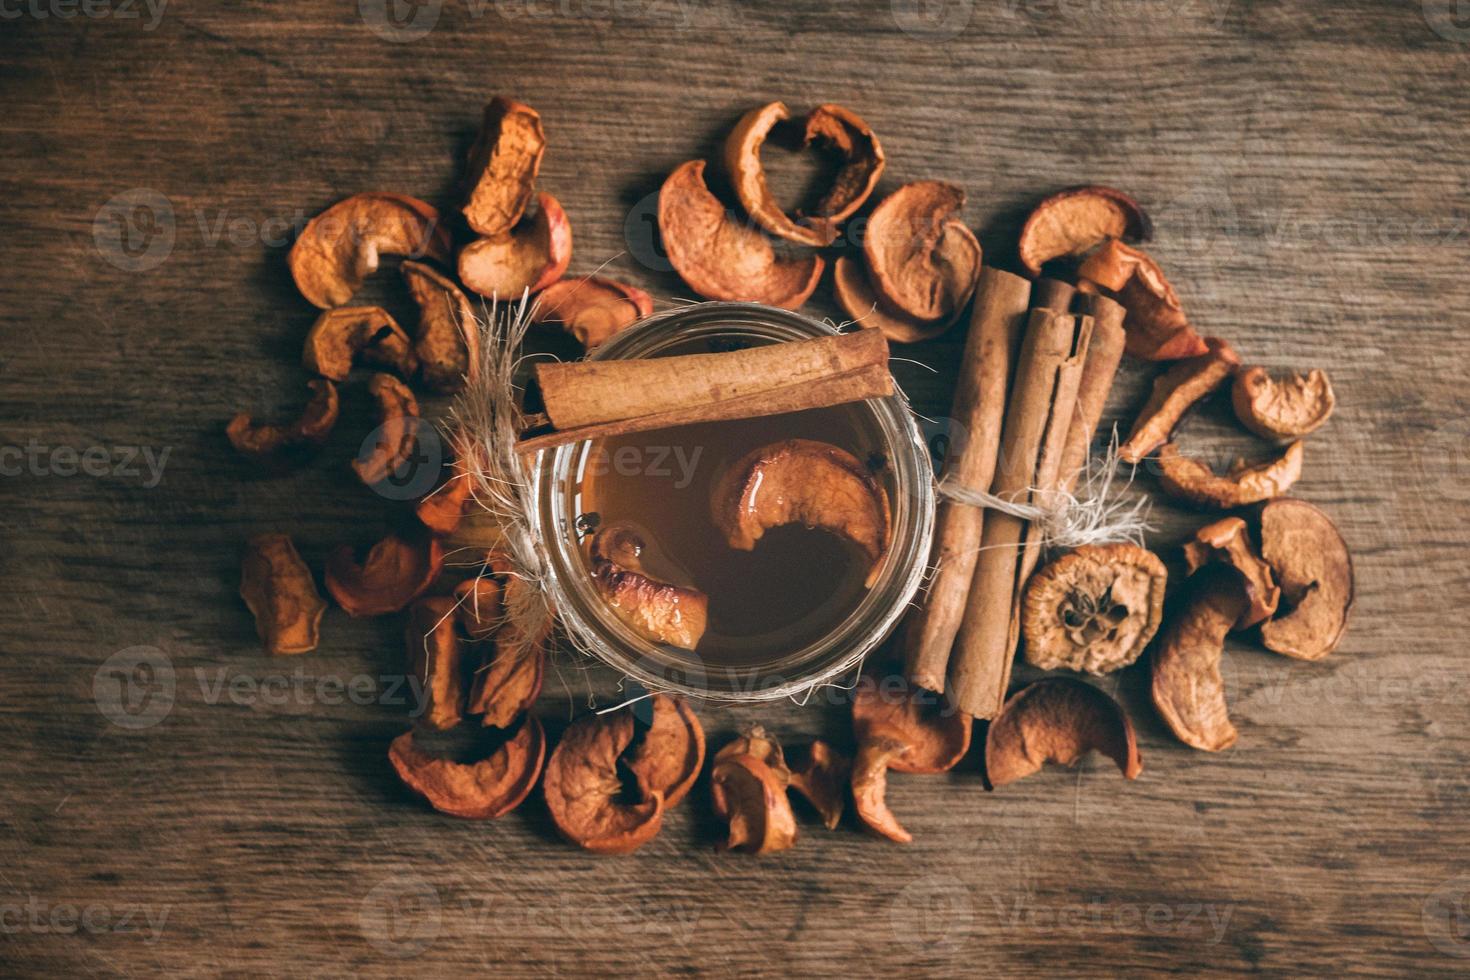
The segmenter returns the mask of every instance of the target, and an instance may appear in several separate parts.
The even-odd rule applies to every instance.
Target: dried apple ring
[[[485,108],[480,132],[469,154],[466,178],[468,189],[462,211],[470,227],[482,236],[497,236],[509,231],[521,218],[531,199],[545,148],[545,136],[538,113],[529,106],[497,95]]]
[[[711,790],[714,811],[719,818],[728,822],[729,832],[724,847],[756,854],[771,853],[787,849],[794,845],[797,834],[795,820],[786,791],[786,780],[756,756],[742,754],[723,754],[712,769]]]
[[[418,717],[426,727],[440,731],[454,728],[463,718],[465,699],[463,676],[463,647],[456,630],[455,603],[450,597],[437,596],[417,600],[410,609],[405,634],[406,659],[409,672],[419,683]]]
[[[1087,185],[1063,190],[1043,199],[1028,216],[1020,234],[1018,250],[1022,265],[1034,276],[1039,276],[1045,263],[1058,258],[1082,256],[1110,239],[1146,240],[1150,235],[1150,223],[1145,212],[1130,196],[1113,188],[1100,185]]]
[[[1240,574],[1248,599],[1247,610],[1234,628],[1244,629],[1266,620],[1276,612],[1280,598],[1280,589],[1276,584],[1270,566],[1263,561],[1250,539],[1245,521],[1237,517],[1227,517],[1199,529],[1183,547],[1186,566],[1190,575],[1208,565],[1219,564],[1233,569]]]
[[[558,324],[589,350],[600,345],[620,331],[652,313],[653,303],[651,296],[643,290],[614,280],[591,276],[574,279],[564,279],[550,285],[538,295],[530,322]]]
[[[912,836],[897,820],[886,804],[887,772],[894,760],[904,752],[907,747],[901,734],[876,725],[864,740],[860,742],[851,772],[851,783],[856,813],[863,824],[874,833],[900,843],[912,842]]]
[[[396,474],[413,458],[417,443],[419,412],[417,400],[410,389],[395,377],[377,372],[369,381],[368,390],[376,402],[379,424],[376,430],[377,439],[367,454],[352,461],[352,467],[364,484],[373,486]]]
[[[471,764],[458,763],[450,759],[427,755],[414,744],[414,732],[410,730],[394,740],[389,751],[390,760],[402,783],[426,800],[437,811],[465,819],[495,819],[515,809],[530,793],[542,768],[546,746],[544,731],[538,719],[528,714],[514,734],[487,758]]]
[[[468,713],[481,715],[484,726],[506,727],[522,712],[529,709],[540,695],[544,680],[548,642],[554,625],[548,615],[536,636],[528,636],[512,617],[505,617],[494,634],[490,650],[475,676],[469,700]],[[504,576],[503,607],[507,611],[523,607],[530,588],[525,579],[508,573]]]
[[[1227,382],[1240,362],[1238,357],[1227,342],[1214,338],[1206,338],[1208,353],[1175,363],[1155,379],[1149,399],[1139,414],[1126,441],[1119,449],[1119,457],[1125,462],[1137,464],[1150,453],[1169,440],[1170,435],[1190,408]]]
[[[851,775],[851,762],[823,740],[814,740],[806,749],[799,763],[791,768],[788,782],[789,788],[804,797],[818,813],[827,829],[836,829],[843,813],[846,795]]]
[[[241,571],[240,595],[254,616],[258,635],[267,652],[276,655],[305,653],[315,649],[319,641],[319,625],[327,604],[320,596],[310,571],[289,537],[283,534],[261,534],[252,537],[247,544]]]
[[[478,327],[467,297],[449,278],[423,263],[405,261],[401,266],[401,273],[420,314],[414,342],[414,351],[423,381],[439,393],[455,393],[463,387],[467,378],[476,371],[478,359]]]
[[[837,150],[845,160],[831,187],[815,207],[815,215],[794,220],[781,209],[770,192],[760,158],[761,147],[775,125],[791,118],[786,106],[778,101],[748,111],[727,137],[724,152],[725,168],[731,175],[737,198],[756,223],[775,235],[808,246],[826,246],[835,239],[840,223],[855,213],[870,194],[884,168],[885,156],[875,133],[859,116],[835,104],[820,105],[806,117],[805,143],[820,142]]]
[[[1114,761],[1126,779],[1135,779],[1143,771],[1133,727],[1122,707],[1109,695],[1085,682],[1063,677],[1049,677],[1031,684],[1010,697],[988,729],[986,743],[986,775],[992,787],[1004,785],[1039,771],[1046,761],[1071,766],[1090,750],[1096,750]]]
[[[1199,356],[1207,353],[1208,347],[1190,325],[1177,294],[1156,262],[1145,253],[1116,240],[1110,240],[1081,263],[1078,277],[1099,287],[1127,309],[1124,325],[1126,354],[1145,360],[1169,360]]]
[[[797,310],[813,293],[825,264],[818,254],[778,257],[766,236],[732,216],[704,184],[704,160],[692,160],[677,167],[664,182],[659,193],[658,220],[661,237],[671,265],[689,287],[707,300],[750,301]]]
[[[523,219],[514,229],[500,236],[476,239],[461,250],[458,263],[459,279],[470,289],[484,297],[517,303],[525,292],[535,293],[559,280],[568,267],[572,251],[572,235],[570,223],[559,202],[551,194],[541,193],[538,197],[539,208],[534,216]]]
[[[443,552],[439,541],[425,534],[412,540],[394,533],[374,544],[361,564],[356,561],[353,548],[346,544],[333,552],[326,561],[324,578],[327,589],[340,606],[353,617],[377,616],[401,611],[429,587],[442,566]]]
[[[1157,455],[1160,485],[1170,495],[1202,507],[1229,508],[1244,506],[1284,495],[1301,475],[1304,454],[1303,443],[1299,441],[1293,443],[1278,457],[1251,466],[1239,459],[1225,476],[1216,475],[1208,464],[1196,458],[1182,456],[1175,444],[1169,443],[1160,448]]]
[[[1240,371],[1236,376],[1232,391],[1232,403],[1237,417],[1246,428],[1264,438],[1278,440],[1303,437],[1321,427],[1331,415],[1335,407],[1335,394],[1326,373],[1316,368],[1304,375],[1297,373],[1280,380],[1273,378],[1262,367],[1250,367]]]
[[[441,223],[436,208],[409,196],[387,193],[364,193],[342,200],[309,221],[288,254],[288,264],[298,289],[315,307],[329,309],[347,304],[369,275],[377,270],[381,254],[448,261],[451,249],[448,228]]]
[[[1167,627],[1152,656],[1152,698],[1161,717],[1181,742],[1204,751],[1220,751],[1233,745],[1239,736],[1229,717],[1220,667],[1225,637],[1247,613],[1250,605],[1238,574],[1222,568],[1204,570],[1190,578],[1191,593],[1185,609]]]
[[[959,762],[969,748],[972,724],[971,716],[953,706],[948,698],[910,685],[896,669],[882,679],[865,671],[854,690],[852,711],[854,732],[859,742],[867,740],[879,728],[903,742],[905,750],[890,761],[889,767],[899,772],[932,774],[947,771]]]
[[[651,798],[656,794],[663,797],[665,809],[676,806],[692,788],[703,766],[705,753],[705,739],[703,729],[697,717],[683,700],[660,694],[649,699],[652,719],[627,764],[636,779],[639,790],[645,798]]]
[[[968,227],[955,217],[964,205],[965,193],[957,186],[935,181],[921,181],[902,186],[880,202],[869,220],[863,245],[870,279],[874,290],[898,312],[922,322],[945,321],[955,316],[967,303],[978,281],[983,257],[980,245]]]
[[[373,306],[338,307],[322,313],[309,330],[303,349],[302,364],[308,371],[338,382],[347,380],[354,362],[359,359],[390,368],[404,378],[411,378],[418,365],[407,335],[387,311]]]
[[[941,336],[958,318],[963,308],[957,309],[949,319],[926,321],[907,316],[882,300],[873,289],[861,260],[843,255],[834,264],[834,296],[848,317],[864,328],[878,329],[889,341],[900,343],[915,343]]]
[[[226,434],[232,446],[245,457],[267,463],[281,462],[286,455],[316,448],[324,444],[339,416],[339,400],[337,390],[331,381],[315,379],[307,383],[312,395],[299,418],[288,424],[257,424],[249,414],[244,412],[237,414],[227,427]]]
[[[720,480],[711,496],[712,516],[731,548],[749,551],[771,527],[794,523],[823,528],[851,541],[863,551],[870,563],[869,585],[876,577],[890,540],[889,502],[886,491],[862,462],[846,451],[834,445],[807,439],[793,439],[759,447],[740,459]]]
[[[687,650],[695,650],[707,627],[709,597],[704,592],[655,579],[644,572],[640,558],[643,543],[636,531],[626,524],[614,523],[599,530],[589,543],[594,584],[599,594],[620,620],[645,639]]]
[[[635,732],[633,715],[625,709],[602,715],[586,715],[568,727],[546,765],[542,789],[554,823],[565,838],[595,853],[618,854],[633,852],[654,837],[660,829],[664,810],[663,797],[656,793],[636,803],[622,803],[623,784],[618,771],[618,762],[633,740]]]
[[[1282,609],[1260,627],[1263,644],[1274,652],[1299,659],[1319,660],[1335,650],[1345,633],[1355,593],[1353,564],[1346,542],[1326,514],[1302,500],[1283,499],[1270,502],[1262,508],[1260,517],[1261,557],[1274,569],[1282,590]]]
[[[1056,559],[1032,576],[1025,589],[1021,615],[1026,662],[1045,670],[1064,668],[1096,674],[1110,673],[1135,662],[1155,635],[1162,621],[1167,572],[1161,560],[1148,550],[1128,542],[1096,546],[1082,546]]]

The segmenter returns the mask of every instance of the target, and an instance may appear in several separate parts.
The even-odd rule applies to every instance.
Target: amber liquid
[[[752,551],[732,550],[712,519],[710,500],[717,481],[738,459],[757,447],[792,438],[816,439],[841,447],[869,465],[894,499],[891,475],[875,420],[862,403],[770,417],[702,424],[608,439],[590,445],[578,477],[579,536],[613,522],[629,522],[645,540],[641,558],[647,575],[705,592],[709,597],[708,627],[694,654],[709,667],[755,667],[773,663],[826,636],[851,613],[866,594],[867,558],[853,542],[825,530],[792,524],[768,529]]]

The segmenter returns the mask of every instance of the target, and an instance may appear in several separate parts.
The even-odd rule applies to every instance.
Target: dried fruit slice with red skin
[[[616,616],[640,636],[651,641],[689,650],[695,650],[707,627],[709,597],[700,591],[655,579],[644,571],[640,558],[643,542],[635,530],[625,523],[613,523],[602,528],[590,540],[589,547],[594,585],[598,593]]]
[[[565,838],[590,851],[608,854],[630,853],[652,839],[660,830],[664,807],[662,796],[656,794],[634,804],[619,801],[624,789],[618,773],[618,761],[631,743],[635,734],[633,714],[624,708],[604,715],[586,715],[568,727],[547,763],[543,781],[543,792],[554,823]]]
[[[466,819],[495,819],[512,811],[529,795],[542,769],[546,746],[544,731],[536,717],[527,715],[512,737],[487,758],[471,764],[458,763],[450,759],[427,755],[414,744],[414,734],[411,730],[393,740],[388,757],[399,777],[407,787],[426,799],[436,811]]]
[[[1087,683],[1064,677],[1047,677],[1024,688],[1010,697],[988,728],[985,751],[987,780],[992,787],[999,787],[1035,773],[1047,762],[1071,766],[1080,760],[1088,751],[1095,750],[1113,760],[1126,779],[1136,779],[1142,770],[1134,730],[1123,708],[1109,695]]]
[[[539,696],[544,682],[547,646],[553,627],[551,618],[547,616],[538,635],[530,638],[510,616],[505,616],[494,634],[490,650],[475,676],[469,701],[468,712],[481,715],[484,726],[505,727],[518,715],[531,707]],[[531,588],[524,579],[513,575],[503,577],[503,607],[506,611],[522,608],[525,602],[523,595]]]
[[[1088,185],[1065,189],[1042,200],[1029,215],[1021,231],[1018,250],[1022,265],[1034,276],[1039,276],[1045,263],[1057,258],[1082,256],[1110,239],[1146,240],[1151,234],[1150,222],[1145,212],[1130,196],[1116,189],[1101,185]]]
[[[456,461],[445,468],[450,473],[446,481],[419,500],[415,507],[415,513],[421,523],[437,536],[448,537],[456,531],[472,498],[473,481]]]
[[[1168,441],[1171,434],[1190,408],[1226,383],[1240,362],[1238,356],[1226,342],[1217,338],[1206,338],[1208,353],[1175,363],[1154,379],[1150,397],[1137,417],[1126,441],[1119,449],[1119,458],[1128,463],[1137,464],[1150,453]]]
[[[891,532],[888,496],[883,487],[857,457],[834,445],[807,439],[792,439],[759,447],[738,460],[720,479],[711,496],[712,517],[732,548],[750,551],[769,528],[794,523],[823,528],[856,544],[870,560],[869,586],[874,581],[889,546]]]
[[[798,308],[813,294],[825,264],[819,255],[778,256],[763,233],[748,226],[727,211],[723,204],[709,191],[704,178],[705,161],[695,160],[679,165],[664,182],[659,193],[658,218],[660,234],[671,265],[689,287],[705,299],[758,302],[793,310]]]
[[[1329,518],[1318,509],[1301,500],[1285,499],[1270,502],[1263,507],[1260,514],[1261,556],[1276,573],[1282,592],[1282,608],[1261,627],[1262,643],[1274,652],[1304,660],[1321,660],[1337,647],[1345,633],[1355,593],[1353,564],[1347,545]]]
[[[1027,584],[1022,603],[1021,620],[1027,662],[1044,670],[1068,669],[1097,674],[1111,673],[1136,661],[1160,627],[1168,572],[1161,560],[1149,550],[1127,542],[1095,546],[1082,546],[1061,556],[1034,574]]]
[[[497,95],[485,108],[480,132],[469,153],[466,175],[467,193],[462,211],[470,227],[481,236],[496,236],[509,231],[521,218],[531,199],[545,148],[545,137],[539,114],[528,105]]]
[[[899,343],[915,343],[936,338],[949,329],[959,317],[961,310],[956,308],[953,316],[945,320],[923,321],[908,316],[894,309],[879,297],[872,287],[861,259],[844,256],[837,259],[834,265],[834,295],[845,314],[863,328],[880,330],[889,341]]]
[[[282,462],[287,455],[298,451],[314,449],[324,444],[339,416],[339,401],[337,389],[331,381],[314,379],[308,382],[311,395],[300,417],[291,423],[277,424],[257,424],[249,414],[244,412],[238,413],[226,428],[227,437],[237,452],[250,459],[266,463]]]
[[[240,595],[255,618],[257,633],[266,651],[274,655],[300,654],[314,650],[319,642],[319,625],[327,604],[320,596],[310,571],[287,534],[270,533],[253,536],[247,543],[241,571]]]
[[[947,697],[909,684],[898,670],[891,670],[881,680],[872,673],[863,673],[854,690],[852,712],[854,733],[859,743],[872,738],[875,731],[881,731],[903,743],[905,749],[890,761],[889,768],[902,772],[932,774],[949,770],[963,758],[970,745],[972,717],[952,705]]]
[[[912,842],[912,836],[898,821],[886,804],[887,772],[894,760],[904,752],[906,747],[900,734],[884,729],[880,726],[871,731],[868,738],[860,742],[852,767],[851,782],[856,814],[865,826],[878,835],[900,843]]]
[[[783,751],[778,741],[759,725],[753,725],[746,729],[744,733],[724,745],[714,756],[715,762],[741,755],[748,755],[758,759],[779,776],[783,782],[789,782],[791,773],[785,761]]]
[[[1169,360],[1199,356],[1208,352],[1206,344],[1189,324],[1177,294],[1156,262],[1147,254],[1116,240],[1109,240],[1082,263],[1078,270],[1079,279],[1090,282],[1126,308],[1125,329],[1125,353],[1144,360]]]
[[[487,573],[460,583],[455,587],[454,596],[456,604],[455,615],[460,627],[470,639],[477,642],[490,639],[503,621],[502,585]]]
[[[800,762],[790,770],[788,782],[790,789],[796,791],[814,807],[829,830],[836,829],[841,819],[851,775],[851,761],[824,741],[815,740],[808,747]]]
[[[463,669],[463,646],[456,631],[455,602],[450,597],[437,596],[419,599],[410,608],[405,634],[406,661],[409,675],[417,680],[418,703],[416,718],[428,728],[441,731],[453,728],[463,719],[465,700]]]
[[[639,790],[645,798],[651,798],[656,794],[663,797],[665,809],[678,805],[692,788],[703,766],[705,753],[705,738],[701,724],[685,701],[660,694],[651,697],[652,721],[628,762],[628,768],[635,776]]]
[[[968,226],[954,216],[962,209],[966,195],[959,187],[935,181],[922,181],[901,186],[880,203],[869,219],[863,243],[869,280],[875,292],[895,310],[908,317],[927,322],[950,320],[965,307],[978,281],[982,263],[982,249]]]
[[[863,120],[849,110],[833,104],[820,105],[808,115],[805,127],[806,143],[820,142],[839,151],[846,160],[829,190],[817,204],[814,216],[794,220],[779,207],[767,184],[759,153],[773,127],[791,117],[788,108],[779,101],[754,108],[745,114],[727,137],[724,149],[724,161],[740,203],[755,222],[773,234],[804,245],[825,247],[835,239],[840,223],[855,213],[872,191],[884,167],[884,154],[876,136]]]
[[[1175,444],[1169,443],[1160,448],[1157,454],[1160,486],[1170,495],[1201,507],[1230,508],[1243,506],[1285,495],[1300,476],[1303,462],[1303,443],[1298,440],[1285,449],[1279,457],[1249,466],[1239,459],[1225,476],[1219,476],[1204,462],[1196,458],[1182,456]]]
[[[439,573],[443,559],[442,547],[437,540],[425,534],[411,539],[397,534],[391,534],[374,544],[361,564],[357,563],[352,546],[343,545],[328,557],[325,567],[325,582],[327,589],[340,606],[353,617],[377,616],[400,611],[425,591]]]
[[[360,360],[390,368],[405,379],[412,376],[419,365],[407,335],[388,312],[375,306],[338,307],[322,313],[310,328],[304,345],[302,362],[306,370],[338,382],[346,381],[355,361]]]
[[[1207,565],[1218,564],[1234,569],[1241,577],[1248,601],[1246,612],[1235,625],[1235,629],[1245,629],[1271,617],[1277,610],[1280,598],[1280,588],[1276,585],[1271,568],[1262,560],[1250,538],[1246,522],[1238,517],[1227,517],[1199,529],[1191,540],[1183,545],[1186,568],[1191,575]]]
[[[535,293],[558,281],[567,270],[572,252],[572,235],[570,223],[559,202],[549,194],[541,193],[538,197],[538,211],[532,216],[525,218],[511,231],[493,238],[480,238],[466,245],[459,254],[458,276],[467,288],[488,298],[517,303],[525,292]]]
[[[1248,610],[1249,603],[1238,574],[1225,569],[1207,569],[1190,578],[1191,592],[1183,611],[1167,624],[1161,640],[1152,653],[1152,697],[1159,714],[1178,739],[1192,747],[1206,751],[1220,751],[1233,745],[1239,736],[1229,717],[1220,665],[1226,635]]]
[[[617,333],[652,313],[653,303],[651,296],[643,290],[614,280],[591,276],[572,279],[563,279],[549,286],[538,295],[531,317],[531,323],[558,324],[588,349],[598,347]]]
[[[368,391],[377,405],[377,439],[368,454],[353,460],[352,467],[364,484],[374,486],[396,473],[413,458],[417,443],[419,412],[417,400],[407,385],[390,375],[378,372],[369,380]]]
[[[316,307],[327,309],[348,304],[367,276],[377,270],[381,254],[448,261],[451,249],[449,232],[432,206],[408,196],[388,193],[366,193],[349,197],[324,211],[307,223],[288,255],[288,264],[298,289]]]
[[[1335,409],[1335,394],[1326,373],[1316,368],[1304,375],[1296,372],[1284,379],[1273,379],[1263,367],[1250,367],[1237,372],[1232,389],[1232,403],[1236,416],[1247,429],[1264,438],[1276,440],[1302,437],[1322,427]]]
[[[473,376],[478,364],[478,325],[467,297],[447,276],[422,263],[406,261],[401,266],[401,273],[420,314],[413,348],[423,381],[437,393],[455,393],[463,388],[467,377]]]
[[[719,759],[712,768],[711,791],[714,811],[719,818],[729,823],[729,833],[723,847],[755,854],[771,853],[793,847],[797,834],[795,820],[786,791],[786,781],[759,759],[750,755],[736,754]]]

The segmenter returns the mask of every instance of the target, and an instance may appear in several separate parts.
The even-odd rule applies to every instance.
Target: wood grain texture
[[[166,5],[161,14],[118,0],[81,10],[45,0],[5,7],[0,35],[0,326],[0,463],[0,650],[0,972],[13,976],[201,975],[746,973],[1043,976],[1132,972],[1453,974],[1465,970],[1470,736],[1463,630],[1470,520],[1470,324],[1467,40],[1450,3],[960,0],[799,7],[770,0],[436,2],[403,9],[433,27],[413,38],[375,18],[385,1]],[[1093,180],[1129,188],[1155,216],[1158,256],[1203,330],[1227,336],[1254,363],[1328,368],[1340,393],[1337,417],[1310,441],[1300,495],[1332,513],[1357,557],[1359,604],[1343,648],[1323,664],[1293,663],[1233,640],[1224,672],[1241,743],[1217,758],[1185,750],[1160,725],[1137,669],[1111,681],[1138,723],[1146,772],[1126,785],[1105,761],[1044,773],[987,795],[972,759],[948,777],[895,777],[889,801],[917,840],[907,848],[805,822],[797,848],[764,861],[721,854],[702,788],[637,856],[598,860],[558,841],[538,801],[488,826],[436,817],[396,786],[384,754],[404,717],[379,679],[401,671],[399,623],[328,612],[318,653],[276,661],[261,655],[237,590],[239,546],[252,531],[287,529],[315,568],[335,543],[371,541],[391,508],[358,485],[345,464],[371,422],[360,386],[346,390],[342,431],[318,463],[284,478],[261,478],[229,453],[222,426],[238,408],[287,411],[303,397],[299,344],[315,312],[293,291],[283,257],[293,229],[332,201],[361,190],[400,190],[448,207],[483,101],[501,91],[539,108],[551,143],[540,182],[563,202],[575,226],[574,274],[605,268],[669,302],[688,295],[655,249],[651,195],[674,164],[712,152],[729,123],[757,102],[846,103],[875,125],[889,155],[884,190],[919,177],[952,180],[968,189],[967,216],[991,256],[1004,256],[1030,202],[1057,187]],[[174,674],[173,708],[150,728],[122,728],[97,707],[110,657],[143,646]],[[823,693],[807,705],[700,709],[714,742],[758,721],[793,743],[818,733],[846,742],[846,708]],[[945,413],[963,337],[954,333],[906,352],[898,377],[926,414]],[[160,480],[108,466],[97,477],[15,459],[27,447],[168,451]],[[616,680],[562,658],[540,708],[554,731]],[[1217,409],[1190,423],[1191,444],[1224,454],[1243,443]],[[1159,506],[1153,543],[1167,554],[1204,518]],[[1104,424],[1141,404],[1149,371],[1129,363]],[[164,704],[158,674],[120,692],[143,715]],[[117,252],[117,217],[131,220],[138,256]],[[368,687],[354,698],[320,687],[360,677]],[[837,316],[825,286],[807,310]]]

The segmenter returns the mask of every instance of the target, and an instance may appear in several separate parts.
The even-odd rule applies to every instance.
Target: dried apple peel
[[[541,771],[546,749],[545,737],[540,721],[528,714],[512,737],[487,758],[471,764],[458,763],[453,760],[429,755],[415,746],[413,730],[396,738],[389,749],[390,762],[404,784],[428,801],[435,810],[464,819],[495,819],[513,810],[529,795]]]
[[[1093,749],[1113,760],[1126,779],[1135,779],[1143,771],[1133,727],[1122,707],[1111,697],[1088,683],[1063,677],[1047,677],[1028,686],[1010,697],[988,729],[986,743],[986,776],[992,787],[999,787],[1035,773],[1047,762],[1071,766]]]

